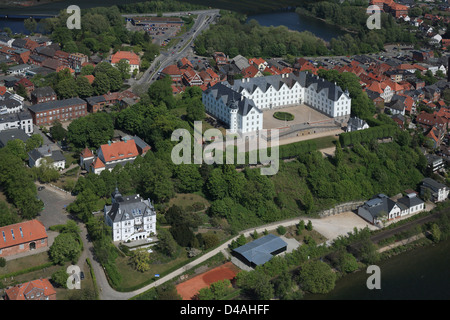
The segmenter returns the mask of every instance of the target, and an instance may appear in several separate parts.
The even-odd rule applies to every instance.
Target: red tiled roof
[[[16,85],[22,84],[23,86],[28,87],[33,87],[34,85],[30,80],[26,78],[23,78],[17,82]]]
[[[256,75],[259,71],[259,69],[253,65],[250,65],[250,66],[242,70],[242,72],[241,72],[244,78],[252,78],[256,76]]]
[[[88,79],[89,83],[92,84],[95,79],[96,78],[92,75],[84,75],[84,77]]]
[[[105,165],[100,158],[97,157],[91,165],[94,169],[96,169],[100,168],[105,167]]]
[[[43,290],[44,297],[48,297],[57,294],[55,290],[48,279],[39,279],[21,284],[15,286],[5,290],[5,292],[9,300],[26,300],[26,296],[31,290],[35,288],[40,289],[39,291]]]
[[[89,148],[85,148],[81,153],[81,156],[84,158],[93,157],[94,155],[90,149]]]
[[[119,61],[123,59],[128,60],[131,65],[139,65],[140,63],[140,59],[138,55],[132,52],[128,51],[118,51],[117,53],[112,55],[111,59],[111,63],[114,64],[118,63]]]
[[[101,151],[106,162],[114,161],[119,160],[125,159],[138,156],[139,154],[134,140],[127,141],[121,141],[109,144],[100,145]]]
[[[181,72],[179,68],[175,65],[170,65],[168,66],[162,70],[163,75],[164,74],[171,75],[177,75],[181,76]]]
[[[36,220],[27,221],[6,226],[0,228],[0,249],[25,243],[42,239],[47,238],[47,234],[44,225],[40,221]]]
[[[6,92],[7,91],[5,86],[0,86],[0,96],[3,96]]]

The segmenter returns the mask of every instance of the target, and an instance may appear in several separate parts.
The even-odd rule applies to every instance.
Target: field
[[[169,207],[175,205],[180,207],[184,207],[191,206],[196,203],[202,203],[205,207],[209,207],[209,202],[203,197],[197,194],[189,193],[191,194],[176,194],[174,198],[171,199],[169,203]]]

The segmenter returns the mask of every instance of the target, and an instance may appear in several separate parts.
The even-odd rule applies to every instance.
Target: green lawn
[[[45,264],[46,263],[51,262],[47,252],[40,253],[12,260],[7,261],[6,266],[0,269],[0,276],[3,275],[29,268]]]
[[[118,272],[121,274],[122,278],[120,285],[121,289],[125,289],[137,286],[144,283],[150,279],[154,278],[154,274],[163,274],[167,271],[183,263],[188,261],[187,255],[183,251],[176,259],[172,259],[164,263],[157,263],[151,264],[150,270],[143,272],[136,271],[133,266],[129,262],[129,256],[124,257],[120,256],[116,259],[116,264]],[[158,252],[154,251],[151,255],[156,262],[160,256]]]
[[[169,202],[169,207],[175,205],[180,207],[184,207],[191,206],[195,203],[199,202],[205,205],[205,207],[209,207],[209,201],[202,196],[197,194],[192,193],[186,194],[182,194],[178,193]]]

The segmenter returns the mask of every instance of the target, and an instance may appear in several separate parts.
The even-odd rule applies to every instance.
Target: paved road
[[[340,235],[344,235],[353,230],[355,217],[351,217],[353,223],[343,223],[339,226],[334,225],[331,221],[334,217],[331,217],[320,219],[310,219],[303,217],[268,224],[260,227],[254,228],[241,232],[237,236],[233,238],[211,251],[179,269],[150,284],[140,289],[130,292],[117,292],[109,286],[101,266],[95,261],[93,264],[99,287],[103,287],[99,297],[103,300],[122,300],[129,299],[148,290],[153,287],[158,286],[185,273],[187,270],[191,269],[220,252],[225,252],[229,244],[239,236],[242,234],[249,236],[256,230],[259,234],[267,230],[272,230],[281,225],[286,227],[298,224],[301,219],[306,221],[311,220],[314,229],[321,233],[326,233],[325,230],[328,230],[328,234],[336,237]],[[85,242],[85,248],[89,248],[90,243]],[[364,227],[361,223],[360,227]]]
[[[173,48],[169,48],[167,52],[163,52],[152,62],[151,66],[147,69],[139,80],[131,79],[128,81],[134,93],[138,90],[148,86],[156,79],[158,71],[163,69],[169,65],[174,63],[187,55],[196,37],[212,23],[219,14],[219,9],[215,10],[206,10],[191,12],[199,14],[194,24],[190,31],[182,35],[180,42],[176,45],[177,49]],[[135,14],[133,15],[123,15],[126,16],[136,16]],[[188,14],[184,11],[184,15]],[[147,14],[151,16],[155,14]],[[164,14],[168,16],[172,14]],[[143,14],[138,15],[143,17]]]

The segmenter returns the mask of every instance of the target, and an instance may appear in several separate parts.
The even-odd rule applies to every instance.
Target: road
[[[196,37],[204,30],[208,28],[210,24],[214,22],[215,18],[219,15],[219,9],[212,10],[192,11],[191,13],[199,14],[194,24],[190,31],[180,36],[180,40],[174,48],[169,48],[168,51],[163,52],[152,62],[151,66],[147,69],[139,80],[131,79],[128,81],[134,93],[140,93],[136,90],[146,90],[146,87],[156,80],[158,71],[163,69],[169,65],[175,63],[183,57],[187,56]],[[176,13],[166,13],[165,15],[187,15],[187,12],[178,12]],[[139,16],[152,15],[156,15],[154,14],[139,14]],[[122,15],[126,17],[136,16],[136,14],[131,15]]]
[[[287,227],[296,225],[301,220],[311,220],[315,230],[322,234],[326,235],[329,242],[339,236],[343,236],[352,231],[354,227],[363,228],[368,225],[372,229],[377,227],[371,226],[355,214],[349,213],[346,217],[344,213],[343,214],[320,219],[314,218],[309,219],[304,217],[277,222],[246,230],[241,232],[236,236],[223,244],[192,262],[178,269],[158,280],[140,289],[130,292],[118,292],[111,288],[108,283],[104,272],[99,264],[93,259],[91,249],[88,254],[94,265],[94,269],[98,284],[102,289],[99,296],[103,300],[127,300],[152,288],[160,285],[170,280],[180,276],[189,270],[220,252],[225,252],[231,242],[242,234],[247,237],[251,235],[255,230],[259,233],[269,230],[273,230],[281,225]],[[83,235],[85,243],[85,248],[91,248],[92,246]],[[340,222],[338,226],[334,221],[336,220]]]

